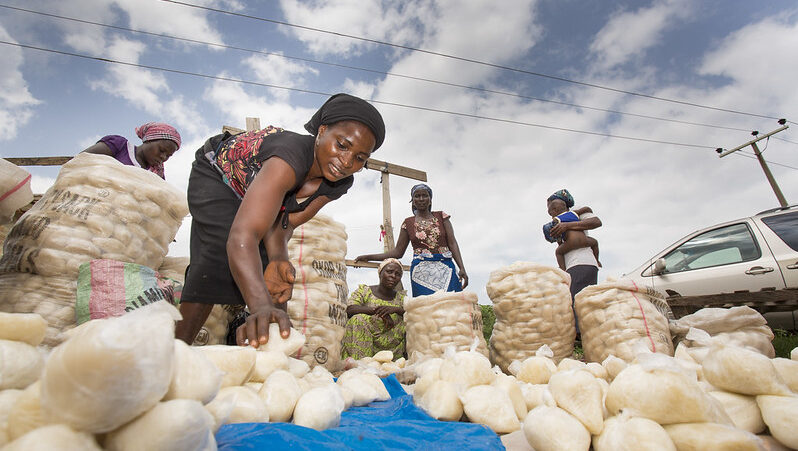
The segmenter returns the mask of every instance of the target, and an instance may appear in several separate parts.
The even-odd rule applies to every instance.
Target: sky
[[[167,181],[185,191],[195,149],[226,125],[245,129],[245,117],[259,117],[262,124],[298,131],[329,95],[343,91],[371,100],[383,115],[387,130],[385,143],[372,157],[426,172],[433,194],[433,208],[449,213],[471,285],[483,304],[490,302],[485,289],[491,271],[520,260],[555,266],[554,245],[543,240],[541,225],[548,221],[545,200],[554,191],[567,187],[579,205],[591,206],[604,225],[590,234],[600,242],[600,281],[620,277],[693,230],[779,206],[777,200],[750,148],[719,159],[716,148],[730,149],[750,141],[753,129],[763,134],[778,128],[779,117],[798,122],[798,57],[798,4],[791,0],[752,2],[745,0],[576,1],[572,0],[407,0],[251,0],[60,0],[0,0],[0,157],[74,155],[108,134],[120,134],[138,143],[133,128],[148,121],[164,121],[179,128],[184,146],[165,164]],[[357,174],[351,191],[321,211],[347,227],[348,258],[383,251],[378,232],[383,217],[380,173],[366,170]],[[798,204],[798,124],[788,121],[789,128],[758,144],[788,202]],[[395,231],[410,214],[409,189],[418,181],[391,175],[391,216]],[[43,193],[57,177],[58,167],[30,167],[34,192]],[[179,230],[169,255],[188,256],[190,216]],[[374,269],[349,269],[350,291],[359,283],[378,283]],[[409,265],[412,250],[401,260]]]

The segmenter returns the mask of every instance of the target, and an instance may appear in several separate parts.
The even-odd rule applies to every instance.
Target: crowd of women
[[[182,318],[177,325],[175,336],[191,344],[215,304],[246,306],[249,314],[235,331],[236,343],[257,347],[267,342],[269,323],[277,323],[283,336],[288,336],[290,323],[284,304],[289,300],[296,273],[288,258],[287,243],[294,229],[312,218],[324,205],[343,196],[353,184],[353,174],[361,170],[372,153],[381,146],[385,138],[385,125],[379,112],[365,100],[344,93],[331,96],[305,124],[306,135],[272,127],[234,135],[226,133],[210,137],[196,152],[189,179],[187,195],[191,217],[190,260],[180,307]],[[347,331],[343,342],[343,357],[363,358],[388,349],[397,357],[405,353],[403,320],[405,291],[400,289],[403,268],[400,262],[410,243],[413,250],[410,278],[413,297],[432,294],[439,291],[460,291],[468,286],[468,277],[449,214],[432,209],[433,190],[423,183],[411,188],[412,215],[403,220],[395,248],[388,252],[356,256],[355,261],[379,261],[377,285],[360,284],[349,296]],[[554,222],[543,228],[546,238],[559,243],[556,254],[562,265],[582,287],[595,281],[599,261],[586,257],[584,250],[593,246],[597,258],[597,244],[582,232],[601,225],[589,209],[576,209],[568,216],[574,200],[565,189],[550,196],[546,204]],[[148,123],[135,130],[143,144],[136,146],[122,136],[108,135],[84,151],[109,155],[126,164],[149,170],[164,178],[163,163],[180,147],[181,139],[176,129],[164,123]]]

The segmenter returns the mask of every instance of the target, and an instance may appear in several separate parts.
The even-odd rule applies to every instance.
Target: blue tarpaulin
[[[370,450],[456,450],[461,451],[469,449],[490,450],[504,450],[499,436],[486,426],[479,424],[439,421],[429,416],[414,404],[411,396],[405,392],[394,375],[382,379],[391,396],[391,400],[372,403],[362,407],[355,407],[343,412],[339,427],[319,431],[287,423],[251,423],[223,425],[216,435],[219,450]]]

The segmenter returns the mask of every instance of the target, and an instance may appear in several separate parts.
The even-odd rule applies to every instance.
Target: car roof
[[[774,208],[757,213],[755,216],[759,216],[777,212],[779,212],[794,209],[792,208],[798,207],[798,203],[793,205],[786,206]]]

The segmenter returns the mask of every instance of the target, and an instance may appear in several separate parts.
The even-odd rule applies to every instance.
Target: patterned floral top
[[[451,216],[441,211],[434,211],[430,219],[418,219],[414,216],[405,219],[401,226],[401,228],[407,231],[413,249],[414,255],[429,256],[433,254],[451,254],[448,246],[447,237],[443,222]]]
[[[282,132],[282,128],[270,126],[263,129],[247,132],[225,142],[216,155],[216,163],[222,170],[227,177],[226,182],[239,196],[243,197],[250,183],[262,166],[263,161],[258,158],[263,140],[267,135]]]

